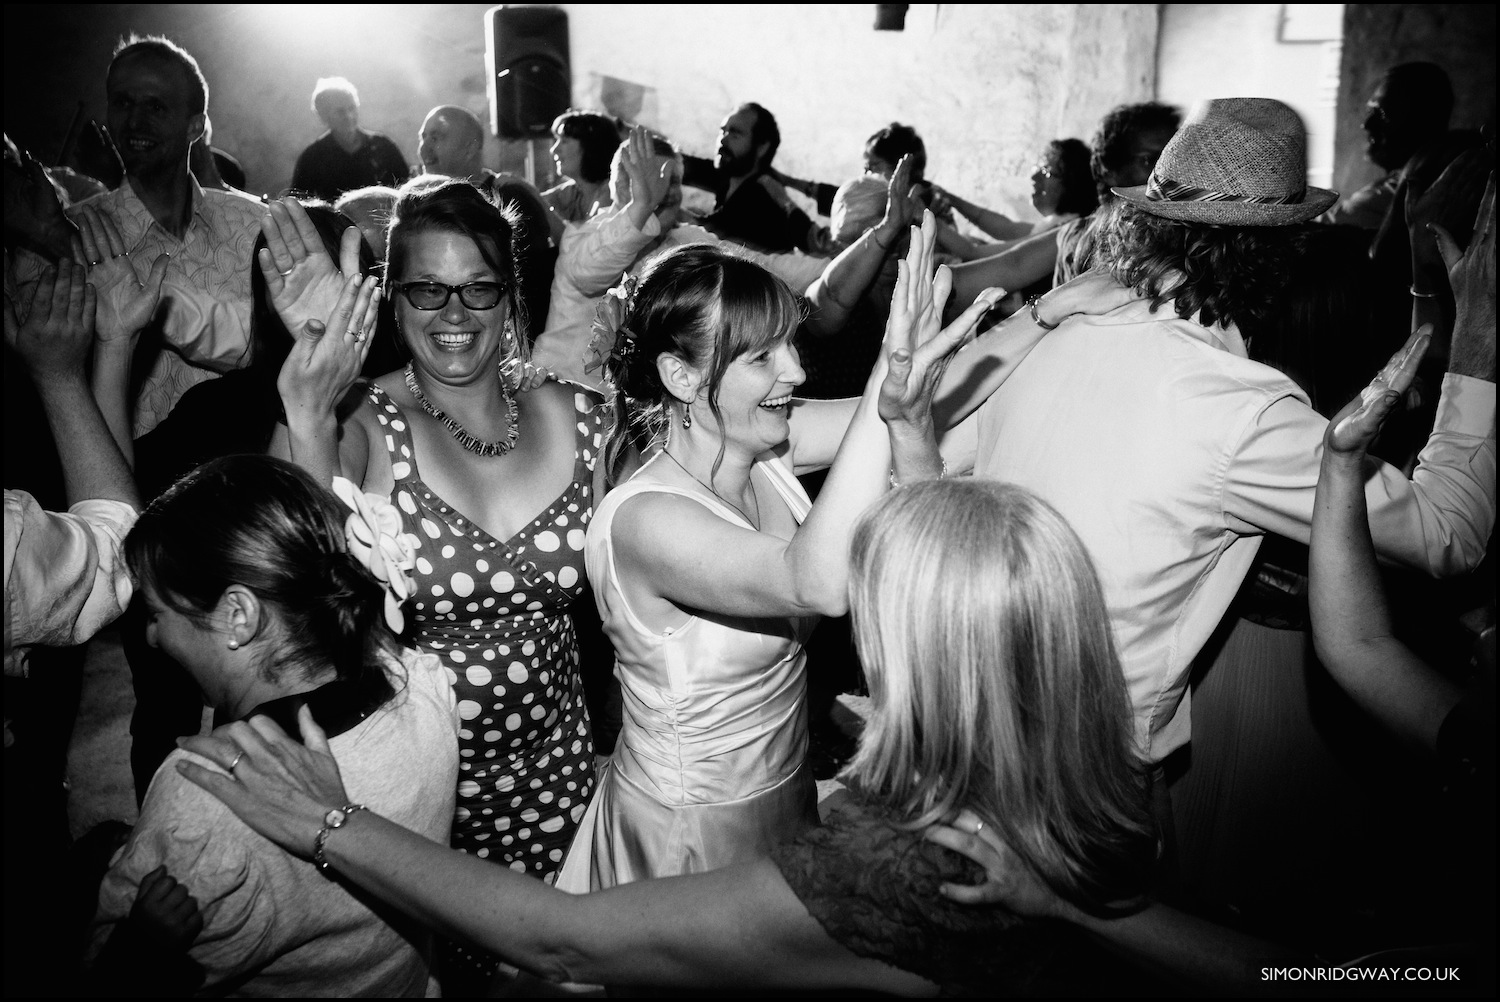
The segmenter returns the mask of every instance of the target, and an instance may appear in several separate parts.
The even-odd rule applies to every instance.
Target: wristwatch
[[[325,843],[331,832],[343,826],[354,812],[369,810],[364,804],[351,803],[328,811],[324,817],[323,826],[315,840],[313,860],[319,871],[331,880],[331,867],[325,857]]]

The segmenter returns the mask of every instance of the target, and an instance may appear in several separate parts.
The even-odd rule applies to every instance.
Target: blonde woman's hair
[[[846,782],[896,811],[912,828],[927,825],[965,807],[977,812],[1058,893],[1089,912],[1108,914],[1112,903],[1140,895],[1155,855],[1155,836],[1146,806],[1145,769],[1134,748],[1127,695],[1097,575],[1081,541],[1054,508],[1023,488],[991,481],[964,479],[925,482],[894,491],[870,509],[856,526],[852,544],[851,605],[856,643],[868,673],[873,706],[857,755],[844,772]]]

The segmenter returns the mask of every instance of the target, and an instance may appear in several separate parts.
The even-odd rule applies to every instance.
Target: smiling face
[[[741,354],[727,366],[717,388],[717,406],[723,422],[725,439],[742,446],[754,455],[783,444],[790,435],[789,416],[793,390],[805,381],[806,375],[790,335],[785,335],[764,346]]]
[[[150,179],[187,171],[189,147],[203,134],[204,117],[191,103],[191,92],[181,66],[170,60],[146,53],[124,56],[112,66],[106,82],[108,129],[120,152],[127,174]]]
[[[423,311],[411,305],[405,294],[395,293],[395,308],[400,330],[423,381],[437,380],[454,386],[494,377],[504,341],[509,302],[504,295],[494,308],[477,310],[464,306],[459,294],[451,294],[441,309]],[[391,277],[400,283],[433,282],[448,286],[459,286],[478,281],[508,285],[507,279],[492,268],[473,240],[462,234],[438,230],[423,230],[406,237],[404,274]]]

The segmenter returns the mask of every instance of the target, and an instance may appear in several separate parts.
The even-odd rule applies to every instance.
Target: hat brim
[[[1173,201],[1147,198],[1145,185],[1111,189],[1116,196],[1154,215],[1174,220],[1212,224],[1247,226],[1279,226],[1292,225],[1313,219],[1328,210],[1338,200],[1338,192],[1309,186],[1302,202],[1289,204],[1270,204],[1242,201]]]

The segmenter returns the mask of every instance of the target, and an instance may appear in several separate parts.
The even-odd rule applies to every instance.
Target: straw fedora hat
[[[1221,98],[1202,103],[1167,144],[1145,185],[1112,189],[1118,197],[1154,215],[1181,221],[1238,226],[1285,226],[1307,221],[1326,211],[1339,198],[1336,192],[1306,185],[1306,131],[1298,114],[1282,102],[1264,98]]]

